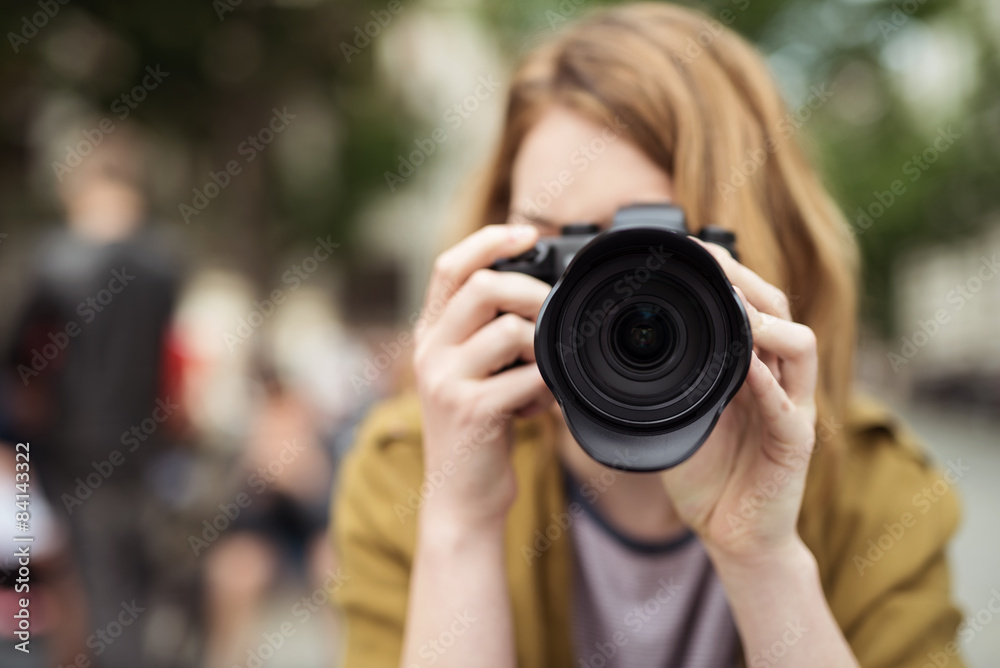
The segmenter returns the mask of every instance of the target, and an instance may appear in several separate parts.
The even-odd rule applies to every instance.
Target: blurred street
[[[1000,506],[1000,482],[995,475],[1000,469],[1000,416],[971,416],[967,414],[911,404],[896,407],[933,454],[940,466],[951,460],[972,468],[956,483],[963,507],[963,522],[951,546],[951,564],[955,595],[962,606],[967,619],[981,613],[982,632],[977,632],[963,646],[970,668],[990,668],[997,665],[997,659],[1000,655],[1000,614],[981,612],[1000,590],[1000,532],[996,514]]]
[[[239,668],[258,666],[253,660],[254,656],[261,658],[264,666],[280,666],[284,668],[328,668],[337,664],[338,654],[338,639],[331,638],[324,620],[318,616],[304,620],[301,616],[297,617],[291,612],[295,606],[308,592],[297,587],[284,588],[268,598],[267,607],[256,624],[248,652],[235,666]],[[279,641],[276,633],[280,634],[281,625],[291,623],[292,633]],[[268,648],[280,643],[269,660],[262,658],[269,655]],[[324,617],[331,614],[329,610],[324,610]],[[274,640],[273,645],[267,638]]]
[[[564,160],[514,188],[513,166],[543,164],[507,137],[512,126],[525,136],[549,109],[515,124],[525,55],[616,0],[416,0],[195,1],[13,0],[0,9],[6,42],[0,56],[0,486],[21,496],[0,518],[0,668],[317,668],[337,665],[343,646],[332,598],[351,569],[351,540],[331,540],[333,499],[350,484],[383,493],[343,464],[371,407],[417,385],[416,336],[451,298],[424,298],[438,255],[481,222],[532,222],[547,235],[563,222],[596,220],[608,212],[584,200],[605,188],[603,173],[639,184],[633,169],[616,167],[616,148],[641,148],[671,186],[657,197],[696,212],[687,220],[735,231],[759,217],[761,226],[736,233],[742,261],[784,292],[796,320],[812,325],[830,350],[856,341],[855,378],[905,418],[943,470],[956,463],[963,521],[950,547],[954,594],[966,617],[957,638],[971,668],[1000,667],[1000,274],[1000,39],[1000,0],[901,3],[891,0],[672,0],[702,12],[659,39],[636,29],[637,44],[660,47],[689,83],[728,80],[747,57],[721,58],[725,30],[739,34],[772,76],[748,76],[730,95],[763,86],[741,122],[724,120],[742,105],[691,94],[698,110],[688,112],[667,83],[643,134],[626,107],[647,98],[666,66],[642,76],[642,96],[626,88],[607,111],[615,126],[581,134]],[[849,250],[825,260],[833,235],[800,247],[796,225],[821,222],[858,247],[857,304],[847,298]],[[14,553],[31,531],[31,655],[14,611],[28,608]],[[546,65],[576,87],[605,51],[605,38],[582,42],[578,67]],[[849,382],[847,356],[821,373]],[[658,200],[626,189],[615,205]],[[537,100],[561,99],[563,82]]]
[[[951,547],[951,566],[955,594],[967,620],[983,609],[1000,589],[1000,534],[995,515],[1000,506],[1000,483],[995,474],[1000,468],[1000,418],[981,416],[896,401],[894,407],[925,444],[940,466],[952,461],[972,468],[957,484],[963,508],[963,522]],[[281,651],[282,665],[288,668],[319,668],[336,656],[319,624],[304,624]],[[969,668],[993,668],[1000,653],[1000,614],[996,614],[962,647]],[[288,611],[303,592],[287,591],[281,596],[276,596],[259,626],[258,634],[263,634],[289,620]]]

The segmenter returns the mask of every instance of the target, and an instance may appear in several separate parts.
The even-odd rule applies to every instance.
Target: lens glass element
[[[652,268],[649,253],[630,250],[615,254],[579,276],[572,286],[563,288],[567,297],[560,310],[555,347],[568,383],[582,402],[603,419],[622,423],[654,425],[684,418],[712,394],[724,372],[727,358],[724,347],[730,340],[720,289],[728,288],[724,283],[716,287],[698,265],[674,254],[669,261]]]
[[[641,371],[657,365],[669,356],[676,344],[677,335],[675,326],[666,312],[655,304],[646,302],[632,305],[619,314],[611,326],[611,339],[613,352],[619,364],[637,371]]]
[[[590,456],[611,467],[623,456],[636,456],[625,468],[650,472],[678,464],[700,446],[746,377],[753,348],[750,327],[743,305],[719,264],[703,246],[672,227],[625,222],[595,237],[576,252],[540,311],[535,338],[535,356],[542,376],[558,401],[573,435]]]

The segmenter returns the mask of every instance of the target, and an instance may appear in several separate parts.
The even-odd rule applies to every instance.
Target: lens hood
[[[558,401],[571,433],[590,456],[608,466],[631,471],[655,471],[674,467],[692,455],[707,438],[721,414],[747,377],[752,351],[751,329],[743,304],[717,261],[704,247],[682,232],[657,225],[616,227],[597,235],[577,252],[546,299],[536,323],[535,356],[543,378]]]

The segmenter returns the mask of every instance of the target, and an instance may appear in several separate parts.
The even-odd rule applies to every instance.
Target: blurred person
[[[851,375],[856,313],[856,253],[847,224],[787,129],[790,117],[760,54],[741,38],[701,13],[667,4],[638,4],[601,11],[531,51],[513,78],[499,151],[486,176],[480,209],[469,219],[470,235],[437,258],[424,305],[429,324],[415,331],[415,389],[375,409],[343,467],[335,514],[336,543],[348,580],[336,595],[346,623],[345,666],[370,668],[415,665],[544,668],[579,666],[853,666],[919,668],[927,664],[961,666],[956,634],[962,617],[952,601],[945,548],[958,523],[957,497],[949,486],[919,515],[911,497],[942,479],[907,429],[881,403],[854,394]],[[551,286],[523,274],[490,271],[494,260],[515,256],[572,222],[590,221],[606,229],[616,210],[628,204],[671,202],[685,209],[691,234],[712,223],[736,233],[740,262],[716,245],[705,244],[740,293],[752,327],[754,350],[747,378],[706,441],[689,460],[668,471],[640,474],[606,468],[586,455],[566,426],[534,362],[534,322]],[[749,154],[767,158],[740,188],[721,188]],[[574,163],[600,137],[600,155]],[[559,177],[562,192],[555,196],[545,187]],[[896,549],[877,549],[887,531]]]
[[[268,595],[281,575],[294,575],[313,588],[322,586],[335,571],[335,560],[326,531],[330,491],[334,474],[334,460],[322,441],[316,414],[304,398],[268,363],[259,369],[263,395],[250,425],[246,447],[238,459],[240,490],[249,500],[226,532],[208,549],[206,571],[207,620],[209,633],[205,664],[211,668],[226,668],[246,660],[247,650],[256,650],[254,629],[266,610]],[[327,623],[332,623],[325,605],[318,612]]]
[[[0,487],[7,499],[20,499],[17,483],[25,483],[28,494],[23,497],[25,511],[29,516],[27,530],[17,525],[15,513],[20,509],[15,504],[0,516],[0,641],[0,665],[24,668],[72,665],[85,650],[84,626],[85,612],[80,580],[70,559],[65,526],[45,498],[38,480],[31,480],[30,460],[31,444],[10,444],[0,436]],[[23,619],[28,626],[29,639],[16,635]],[[27,578],[19,572],[22,565],[28,568]],[[28,553],[27,560],[20,557],[26,546]],[[30,543],[17,540],[31,537]],[[22,600],[29,602],[25,609],[21,605]]]
[[[354,430],[373,402],[389,395],[399,364],[380,369],[373,363],[376,358],[381,364],[387,356],[372,342],[382,340],[387,331],[378,331],[372,328],[354,329],[346,326],[340,313],[346,307],[341,299],[331,298],[329,292],[316,288],[305,287],[292,294],[275,315],[268,333],[275,367],[281,368],[287,384],[294,387],[315,415],[321,437],[338,460],[349,447]]]
[[[185,415],[185,423],[196,436],[201,454],[229,456],[240,450],[248,428],[247,417],[252,412],[251,351],[249,346],[232,346],[227,343],[235,322],[244,315],[251,302],[252,288],[246,277],[234,272],[202,268],[192,274],[179,298],[173,330],[185,355],[185,369],[181,377],[180,401]]]
[[[146,170],[144,148],[137,132],[124,125],[103,140],[81,164],[63,176],[58,192],[66,213],[66,228],[51,231],[42,239],[31,261],[24,302],[6,359],[8,380],[13,390],[13,422],[17,439],[32,442],[33,468],[43,478],[52,503],[70,526],[72,553],[83,579],[88,605],[87,628],[98,633],[128,616],[128,625],[112,642],[92,642],[87,653],[93,666],[158,665],[143,653],[153,609],[157,574],[165,572],[152,548],[162,515],[161,503],[144,479],[172,439],[171,430],[180,416],[164,382],[164,367],[170,367],[168,331],[182,272],[170,238],[158,227],[147,224],[149,214],[143,189]]]

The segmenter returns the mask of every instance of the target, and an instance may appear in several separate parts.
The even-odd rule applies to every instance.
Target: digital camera
[[[751,328],[742,302],[712,254],[689,236],[682,210],[672,205],[632,205],[618,210],[609,229],[602,232],[593,224],[574,224],[563,228],[560,236],[544,238],[525,254],[493,264],[495,270],[526,273],[554,285],[537,318],[534,345],[536,360],[542,376],[560,406],[572,435],[590,456],[608,466],[631,471],[653,471],[671,468],[691,456],[708,437],[726,405],[730,402],[748,375],[752,348]],[[701,240],[720,244],[735,255],[735,234],[711,225],[697,234]]]

